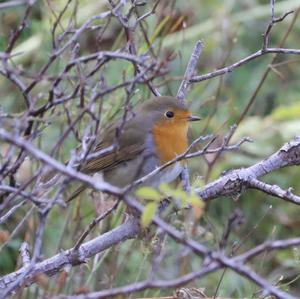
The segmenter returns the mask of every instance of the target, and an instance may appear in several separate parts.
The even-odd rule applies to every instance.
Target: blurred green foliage
[[[148,36],[159,59],[165,62],[172,56],[167,66],[169,73],[155,81],[163,95],[175,95],[190,55],[197,40],[202,39],[205,45],[198,67],[198,74],[204,74],[222,66],[230,64],[258,50],[262,43],[262,36],[270,17],[269,1],[257,0],[204,1],[190,0],[186,1],[161,1],[154,15],[149,16],[144,23]],[[233,142],[244,136],[252,137],[255,142],[243,144],[241,152],[225,153],[218,159],[208,177],[206,163],[203,157],[189,161],[193,185],[202,185],[220,176],[222,171],[233,168],[246,167],[268,156],[300,131],[299,83],[300,69],[299,58],[294,56],[278,55],[274,67],[277,71],[271,71],[255,99],[254,103],[234,135]],[[208,204],[203,217],[190,228],[191,220],[184,211],[171,216],[170,222],[195,239],[217,249],[229,217],[238,206],[244,214],[245,222],[230,235],[227,253],[239,245],[234,254],[240,253],[264,241],[299,236],[299,207],[256,191],[248,191],[236,199],[225,198],[216,200]],[[193,112],[204,117],[203,122],[193,126],[193,136],[212,133],[224,136],[242,113],[259,83],[273,56],[267,55],[240,67],[227,75],[193,85],[187,98]],[[146,278],[150,270],[153,248],[154,228],[150,228],[151,233],[116,246],[92,258],[85,264],[71,270],[60,291],[73,293],[84,287],[89,291],[123,285]],[[52,50],[51,27],[58,12],[62,10],[67,1],[38,1],[26,28],[18,41],[13,61],[13,65],[32,74],[37,73],[48,59]],[[84,200],[75,201],[68,209],[54,207],[48,220],[44,241],[44,257],[55,255],[60,249],[70,248],[99,211],[99,203],[83,194]],[[251,267],[274,284],[278,284],[299,294],[300,282],[299,277],[300,255],[298,247],[276,253],[265,253],[251,262]],[[113,50],[124,46],[126,41],[124,32],[116,21],[112,20],[101,40],[97,41],[97,31],[88,31],[80,37],[80,56],[103,50]],[[190,253],[179,262],[176,256],[183,247],[167,237],[166,255],[160,268],[168,270],[162,272],[160,279],[171,278],[199,268],[201,260]],[[0,256],[0,274],[8,273],[16,267],[19,246],[25,235],[32,242],[38,221],[34,212],[19,233],[3,247]],[[66,123],[66,116],[62,110],[45,114],[42,135],[35,143],[48,153],[64,130]],[[257,287],[239,275],[227,269],[220,285],[218,295],[226,297],[256,297]],[[71,2],[57,29],[60,34],[69,21],[77,4],[76,25],[80,26],[89,18],[108,9],[106,2],[82,0]],[[1,110],[17,119],[26,109],[21,93],[6,78],[0,76]],[[17,27],[24,12],[24,7],[20,6],[0,11],[0,52],[5,50],[11,29]],[[101,126],[120,115],[125,98],[125,91],[120,88],[95,105],[102,105]],[[300,194],[300,176],[299,167],[293,167],[275,172],[262,179],[266,182],[279,185],[283,188],[293,187],[296,194]],[[129,78],[134,72],[129,62],[111,61],[105,68],[106,85],[111,86],[122,82],[124,76]],[[120,207],[111,217],[97,227],[89,237],[100,235],[124,221],[124,207]],[[25,291],[22,298],[38,298],[44,294],[55,294],[59,278],[47,279],[47,287],[39,289],[33,285]],[[213,295],[221,278],[222,270],[190,284],[197,287],[205,287],[208,295]],[[71,150],[79,144],[71,132],[55,156],[63,162],[69,159]],[[270,44],[277,46],[282,39],[293,17],[291,15],[273,28]],[[300,43],[300,18],[298,17],[285,43],[285,48],[297,48]],[[295,9],[300,5],[298,0],[287,0],[276,3],[276,15]],[[35,95],[42,94],[36,105],[43,105],[47,100],[47,94],[43,94],[50,84],[45,80],[31,92]],[[135,104],[149,97],[151,92],[142,84],[131,100]],[[1,230],[11,232],[27,211],[25,207],[12,221],[2,226]],[[60,74],[64,67],[63,57],[54,63],[48,71],[47,76]],[[67,104],[73,121],[81,110],[79,103],[74,101]],[[143,292],[139,296],[158,296],[169,295],[172,290],[152,290]],[[136,37],[138,53],[144,53],[148,47],[140,32]],[[155,2],[149,1],[146,6],[140,8],[141,14],[150,10]],[[84,131],[84,120],[78,124],[78,129]],[[97,84],[101,75],[90,78]],[[66,90],[76,83],[72,82],[65,86]],[[90,97],[93,90],[87,90],[86,97]],[[98,21],[98,25],[105,25],[103,21]]]

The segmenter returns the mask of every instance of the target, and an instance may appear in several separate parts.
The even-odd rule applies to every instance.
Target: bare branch
[[[26,5],[27,1],[25,0],[10,0],[12,1],[7,1],[3,3],[0,3],[0,10],[3,9],[11,8],[14,7],[24,5]]]
[[[190,58],[189,62],[184,75],[184,79],[181,83],[177,93],[177,98],[180,100],[184,100],[188,92],[188,91],[190,84],[190,80],[194,74],[196,70],[197,65],[202,52],[203,47],[203,43],[202,41],[198,41],[195,46]]]
[[[89,225],[88,227],[80,237],[77,241],[74,247],[74,250],[78,250],[80,246],[91,231],[94,227],[98,224],[117,208],[120,202],[121,201],[117,200],[112,207],[98,217],[93,220]]]
[[[248,183],[249,187],[255,189],[260,190],[270,195],[280,198],[284,200],[295,204],[300,205],[300,197],[292,193],[292,187],[287,190],[285,190],[276,185],[271,185],[260,181],[254,178],[249,178]]]
[[[120,189],[105,182],[99,182],[98,180],[94,180],[89,176],[79,172],[73,169],[68,167],[49,156],[37,148],[32,145],[32,144],[17,136],[14,136],[8,133],[4,129],[0,129],[0,139],[13,144],[18,147],[25,149],[29,153],[35,158],[41,161],[50,166],[54,169],[70,178],[76,179],[88,185],[96,190],[100,190],[104,192],[110,192],[115,195],[120,195],[121,193]]]
[[[239,67],[253,60],[266,54],[276,53],[279,54],[296,55],[300,55],[300,50],[298,49],[276,48],[267,48],[263,51],[264,50],[258,50],[257,52],[250,55],[230,65],[218,70],[202,75],[192,77],[190,80],[191,83],[199,82],[203,81],[222,75],[232,72],[234,69]]]
[[[176,279],[170,280],[156,280],[152,281],[148,280],[142,282],[138,282],[122,287],[90,293],[88,294],[74,296],[74,295],[70,296],[62,295],[52,298],[55,299],[94,299],[107,298],[113,296],[130,294],[139,291],[147,289],[160,289],[167,288],[178,287],[205,276],[214,271],[218,270],[221,267],[216,263],[211,263],[204,268],[197,271],[187,274]]]
[[[197,189],[196,192],[205,200],[213,199],[221,195],[228,196],[241,193],[247,188],[248,182],[254,178],[257,178],[276,170],[287,166],[298,165],[300,164],[300,135],[286,144],[274,154],[264,160],[257,163],[247,168],[242,169],[232,170],[217,180],[207,185],[201,189]],[[293,203],[298,203],[294,200]]]
[[[279,22],[283,21],[288,15],[294,12],[295,11],[290,11],[285,13],[283,16],[276,18],[275,15],[275,0],[270,0],[271,14],[271,19],[264,34],[263,35],[263,42],[262,49],[263,51],[267,49],[269,44],[269,36],[274,25]]]
[[[22,276],[24,277],[24,282],[29,285],[35,281],[35,278],[38,274],[43,273],[50,275],[54,275],[63,268],[69,265],[77,265],[85,262],[86,259],[118,243],[134,237],[136,236],[140,229],[139,224],[139,220],[135,218],[130,218],[127,222],[116,228],[90,241],[83,243],[77,250],[71,249],[61,252],[58,254],[41,262],[37,263],[31,268],[29,274],[27,272],[29,268],[27,267],[23,267],[15,272],[11,273],[0,278],[0,290],[6,289],[15,283],[16,279]],[[24,273],[27,273],[27,275],[24,276]]]
[[[300,245],[300,238],[294,238],[290,239],[272,241],[268,241],[254,248],[253,248],[246,252],[236,257],[235,260],[240,261],[246,262],[260,254],[264,252],[264,251],[268,251],[269,252],[273,250],[283,249],[287,249],[287,248]]]
[[[23,266],[25,267],[29,266],[31,258],[30,259],[30,255],[29,246],[27,242],[23,242],[20,248],[20,254],[22,258]]]

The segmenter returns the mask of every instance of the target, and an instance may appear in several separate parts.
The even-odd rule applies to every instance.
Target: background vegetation
[[[250,136],[255,142],[243,145],[240,151],[223,153],[210,168],[213,155],[193,159],[189,162],[192,186],[201,186],[218,177],[224,170],[251,165],[269,155],[299,132],[300,124],[299,80],[300,70],[298,56],[278,55],[271,65],[272,55],[265,55],[223,76],[193,84],[187,98],[192,111],[205,119],[193,126],[192,136],[215,134],[219,135],[218,143],[229,131],[230,126],[237,122],[261,81],[264,74],[269,67],[270,72],[259,91],[254,97],[253,104],[239,125],[233,137],[233,142],[244,136]],[[270,18],[270,7],[268,1],[260,0],[201,1],[189,0],[185,1],[159,1],[154,14],[142,21],[143,29],[136,32],[135,41],[137,53],[151,52],[161,63],[161,73],[153,82],[162,95],[175,95],[196,41],[200,39],[205,43],[197,70],[200,75],[232,63],[258,50],[262,44],[262,35]],[[299,236],[299,207],[271,197],[259,191],[248,191],[240,196],[213,201],[207,205],[201,219],[194,219],[188,212],[182,211],[171,216],[170,222],[193,238],[213,248],[218,248],[230,216],[238,210],[240,221],[231,232],[226,249],[227,253],[238,254],[265,241]],[[155,227],[135,240],[129,240],[95,256],[86,263],[52,278],[41,275],[38,283],[17,294],[17,298],[40,298],[62,293],[77,293],[119,286],[146,278],[150,270],[155,244]],[[88,78],[82,76],[92,69],[91,65],[75,68],[60,87],[63,95],[70,93],[81,77],[87,86],[82,96],[47,111],[39,125],[39,131],[33,143],[46,152],[61,161],[67,161],[83,136],[90,120],[87,116],[81,119],[58,147],[53,148],[70,122],[75,120],[83,108],[87,100],[93,96],[94,88],[112,87],[131,77],[135,70],[128,61],[114,60]],[[39,73],[42,67],[48,60],[53,48],[51,27],[66,4],[66,0],[46,1],[36,1],[26,27],[17,42],[11,62],[28,83]],[[52,256],[60,250],[72,247],[92,219],[106,209],[110,202],[104,201],[102,195],[87,192],[65,209],[56,205],[51,211],[45,230],[43,251],[44,257]],[[48,91],[56,76],[62,72],[70,55],[87,55],[98,51],[119,49],[126,45],[126,35],[115,18],[108,22],[100,20],[92,24],[97,27],[85,31],[80,37],[78,49],[66,52],[50,66],[42,81],[31,91],[37,108],[48,102]],[[24,240],[33,245],[34,233],[39,224],[36,210],[29,204],[25,204],[0,228],[0,274],[9,273],[18,267],[19,247]],[[300,249],[296,247],[288,250],[262,254],[251,262],[250,267],[275,285],[300,296]],[[213,297],[219,282],[218,297],[256,297],[261,294],[257,286],[228,269],[214,273],[189,285],[205,288],[205,293]],[[276,3],[276,14],[280,15],[290,10],[297,11],[273,28],[270,42],[274,47],[280,44],[291,23],[295,19],[284,46],[288,48],[298,48],[300,41],[300,19],[298,15],[299,0],[284,0]],[[56,38],[68,28],[78,28],[89,18],[108,9],[107,1],[70,1],[56,29]],[[171,278],[197,268],[200,264],[199,258],[183,250],[181,258],[173,254],[181,245],[167,237],[164,243],[163,269],[160,273],[162,279]],[[27,109],[20,91],[5,76],[0,76],[1,115],[9,116],[4,124],[9,128],[12,121],[23,127],[22,118]],[[100,128],[121,115],[124,104],[128,97],[128,90],[120,88],[99,98],[95,103],[94,111],[101,109]],[[17,27],[24,14],[24,6],[19,6],[0,10],[0,51],[5,51],[11,30]],[[300,194],[300,174],[298,166],[273,173],[265,177],[265,181],[286,188],[293,186],[295,194]],[[124,221],[124,207],[122,206],[89,234],[91,238],[111,229]],[[41,165],[35,161],[26,159],[17,173],[17,183],[25,182]],[[129,99],[134,105],[152,96],[147,84],[137,84]],[[171,295],[173,290],[147,290],[140,293],[139,297]],[[149,1],[138,9],[140,15],[151,10],[155,2]],[[0,149],[3,158],[7,150],[7,144],[1,143]],[[151,45],[150,51],[143,32],[144,29]],[[71,183],[64,192],[65,197],[73,187]]]

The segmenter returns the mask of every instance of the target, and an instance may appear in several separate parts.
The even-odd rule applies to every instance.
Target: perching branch
[[[269,157],[247,168],[232,170],[217,180],[208,184],[203,188],[196,190],[200,197],[206,201],[222,196],[230,196],[238,194],[245,191],[248,188],[255,188],[251,182],[252,180],[284,167],[299,165],[300,163],[300,136],[294,137],[294,139],[287,143],[280,149]],[[289,201],[299,205],[299,200],[289,197]]]
[[[29,285],[34,282],[37,275],[43,273],[49,275],[54,275],[65,267],[78,265],[85,262],[87,258],[94,256],[96,254],[121,242],[136,236],[140,229],[139,224],[139,220],[135,218],[130,218],[128,221],[116,228],[96,238],[84,243],[77,249],[70,249],[62,252],[41,262],[35,264],[29,273],[24,278],[25,285]],[[16,279],[28,270],[28,266],[24,266],[15,272],[11,273],[0,278],[0,294],[12,284],[14,283]]]
[[[300,138],[296,137],[272,155],[264,160],[248,168],[244,169],[234,170],[222,177],[206,186],[202,189],[197,191],[205,200],[227,195],[238,194],[245,192],[248,178],[255,177],[260,177],[280,168],[300,164]],[[78,249],[70,249],[44,261],[35,265],[26,279],[27,284],[32,283],[34,276],[40,273],[45,273],[51,275],[55,274],[67,265],[76,265],[82,263],[88,258],[117,243],[123,240],[134,237],[140,231],[139,224],[139,220],[133,218],[117,228],[101,236],[82,244]],[[184,234],[178,231],[155,215],[153,222],[170,236],[188,247],[195,252],[203,256],[210,256],[210,251],[202,245],[192,240],[186,240]],[[243,260],[240,256],[236,260],[240,263],[236,264],[235,259],[231,260],[217,255],[211,257],[213,265],[211,269],[207,273],[214,271],[220,267],[229,267],[264,287],[266,286],[266,282],[240,264]],[[26,271],[26,266],[17,271],[0,278],[0,288],[8,287],[13,280]],[[126,197],[125,200],[128,205],[142,213],[144,207],[135,200]],[[280,298],[293,298],[292,296],[288,296],[275,288],[268,286],[267,290],[270,294],[274,294]],[[297,245],[299,240],[298,239],[291,241],[288,240],[286,244],[282,242],[274,245],[274,249],[283,248],[293,245]],[[253,253],[245,254],[245,260],[259,253],[264,249],[256,249]],[[149,287],[149,282],[141,284],[134,285],[134,289],[138,290],[142,287]],[[113,290],[111,294],[119,294],[119,290]],[[198,276],[194,273],[187,277]],[[107,291],[104,291],[103,296],[108,295]],[[128,291],[133,289],[128,286]],[[207,272],[201,270],[201,274]],[[170,286],[167,281],[166,287]],[[153,287],[157,286],[154,282]],[[177,286],[175,282],[173,286]]]

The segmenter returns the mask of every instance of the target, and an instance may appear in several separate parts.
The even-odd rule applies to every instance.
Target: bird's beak
[[[199,121],[203,118],[197,116],[191,115],[188,117],[188,121]]]

